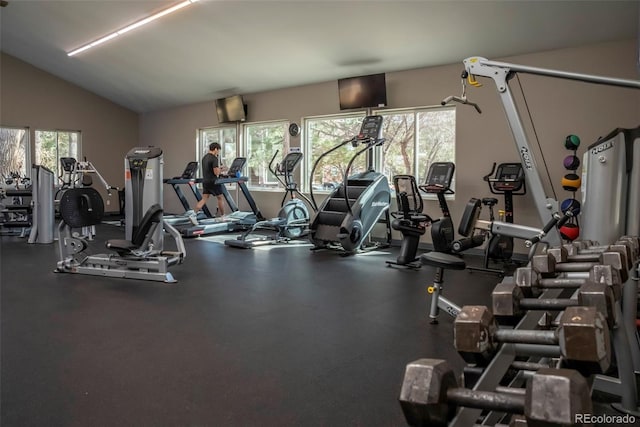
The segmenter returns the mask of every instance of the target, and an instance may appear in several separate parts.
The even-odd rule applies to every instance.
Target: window
[[[249,179],[248,185],[252,188],[277,188],[279,183],[269,170],[269,163],[277,152],[277,157],[273,162],[279,162],[289,150],[289,141],[287,129],[290,123],[283,121],[276,122],[254,123],[244,125],[244,137],[247,159],[247,168],[246,173]]]
[[[58,130],[54,131],[40,130],[35,130],[35,163],[43,166],[54,172],[56,176],[60,176],[62,171],[60,171],[59,160],[62,157],[71,157],[78,159],[80,151],[80,131],[62,131]]]
[[[304,119],[305,129],[305,150],[310,154],[306,157],[309,172],[321,155],[343,142],[358,135],[365,113],[352,114],[327,116]],[[314,191],[331,190],[343,182],[344,175],[349,162],[358,150],[347,144],[324,157],[317,166],[312,177],[310,178]],[[366,171],[367,159],[366,153],[362,153],[352,165],[349,175]]]
[[[28,128],[18,128],[0,127],[0,174],[4,182],[4,178],[17,175],[21,177],[30,176],[30,170],[27,170],[27,165],[29,165],[29,132]]]
[[[381,161],[383,172],[387,177],[391,186],[393,186],[393,175],[404,174],[414,175],[419,184],[424,183],[430,165],[434,162],[455,161],[455,108],[449,107],[436,107],[405,110],[392,110],[376,111],[372,113],[384,116],[382,135],[386,138]]]
[[[220,160],[222,165],[230,166],[234,158],[237,157],[237,130],[235,125],[233,126],[228,126],[199,129],[198,148],[196,161],[201,162],[202,158],[209,150],[209,145],[215,142],[219,143],[221,146]]]

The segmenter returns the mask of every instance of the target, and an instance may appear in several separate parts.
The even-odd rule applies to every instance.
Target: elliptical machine
[[[526,195],[526,187],[524,171],[521,163],[502,163],[498,165],[493,162],[492,170],[482,178],[487,184],[491,193],[497,195],[504,195],[504,210],[499,211],[498,220],[513,224],[514,220],[513,195]],[[467,267],[473,271],[481,271],[501,275],[505,275],[505,269],[489,268],[490,261],[506,265],[512,262],[513,248],[514,243],[513,238],[498,234],[490,234],[484,253],[484,260],[483,267]],[[494,209],[498,202],[497,198],[483,198],[481,203],[489,208],[490,222],[496,221]]]
[[[293,177],[293,173],[303,158],[303,154],[299,152],[289,152],[281,162],[272,167],[278,152],[277,150],[269,164],[269,170],[281,184],[286,188],[277,217],[269,220],[257,222],[248,230],[235,239],[225,240],[224,245],[241,248],[250,248],[263,245],[285,243],[293,239],[297,239],[307,235],[310,215],[305,202],[312,206],[312,202],[298,190],[297,184]],[[276,230],[275,236],[264,236],[249,238],[258,229]]]

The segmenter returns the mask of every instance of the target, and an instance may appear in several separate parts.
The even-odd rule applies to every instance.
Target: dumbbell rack
[[[510,369],[518,354],[517,348],[523,346],[520,344],[515,344],[503,344],[484,371],[473,387],[474,390],[495,390]],[[481,409],[463,407],[459,411],[454,419],[450,422],[449,426],[467,427],[473,425],[482,413]],[[524,316],[514,329],[527,330],[535,329],[540,322],[544,320],[544,313],[531,311]],[[559,298],[562,292],[560,289],[550,289],[543,293],[539,298]],[[503,280],[511,280],[509,276]],[[492,414],[488,417],[497,417]]]
[[[495,317],[487,307],[463,307],[454,325],[456,347],[465,360],[476,365],[465,368],[465,389],[452,392],[448,405],[461,406],[450,422],[440,417],[437,425],[464,427],[475,425],[482,415],[482,425],[499,425],[523,408],[514,409],[508,402],[519,401],[525,391],[524,387],[537,370],[544,367],[559,368],[567,364],[591,379],[590,392],[599,391],[619,398],[620,402],[610,405],[622,415],[629,414],[639,418],[637,376],[640,371],[640,342],[636,328],[636,321],[640,267],[640,238],[624,237],[613,245],[598,246],[593,242],[577,242],[557,248],[549,248],[546,253],[533,257],[527,269],[536,274],[535,278],[524,273],[504,278],[492,295],[495,311],[499,317],[525,313],[512,329],[501,327],[496,330]],[[412,414],[431,414],[432,401],[423,407],[419,396],[427,396],[428,386],[414,396],[419,411]],[[609,374],[612,358],[617,368],[616,377]],[[419,377],[409,378],[404,384],[420,384]],[[513,313],[509,313],[511,302],[515,308]],[[546,330],[553,326],[559,326],[555,331]],[[563,409],[558,406],[550,411]],[[514,394],[521,396],[510,399]],[[549,310],[558,314],[553,316]]]
[[[616,314],[620,322],[612,331],[612,339],[615,352],[619,376],[615,377],[600,374],[594,375],[592,389],[604,392],[621,398],[621,402],[613,406],[623,413],[637,413],[638,403],[636,376],[640,369],[640,350],[635,325],[638,292],[637,279],[640,275],[640,265],[636,259],[634,266],[631,270],[635,276],[626,281],[622,289],[622,300],[625,304],[621,307],[619,300],[615,305]],[[473,386],[473,390],[496,390],[516,361],[517,355],[525,352],[530,354],[535,353],[536,349],[533,345],[508,343],[502,345]],[[473,425],[481,415],[482,410],[463,406],[449,425],[461,427]],[[513,329],[520,330],[531,330],[542,324],[547,322],[547,313],[538,311],[529,311]],[[559,299],[563,293],[564,289],[547,289],[538,297],[542,299]],[[484,424],[491,425],[497,423],[504,415],[500,413],[489,413],[485,418]],[[517,386],[522,384],[525,379],[523,375],[517,375],[510,385]],[[581,273],[565,273],[569,277],[581,277]],[[503,281],[513,280],[513,277],[507,277]],[[546,357],[545,353],[539,356]]]

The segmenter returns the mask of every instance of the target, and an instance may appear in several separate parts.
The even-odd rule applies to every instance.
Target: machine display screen
[[[359,138],[369,138],[378,139],[381,137],[382,127],[382,123],[383,117],[375,115],[373,116],[367,116],[363,121],[359,134]]]
[[[294,152],[295,153],[290,153],[284,158],[282,166],[282,170],[291,173],[295,168],[302,158],[302,153]]]
[[[522,172],[522,168],[517,165],[510,165],[502,168],[500,175],[500,179],[510,179],[514,180],[519,179]]]
[[[235,176],[237,172],[241,172],[246,162],[246,158],[244,157],[238,157],[233,160],[233,161],[230,167],[229,166],[228,175],[231,176]]]
[[[451,169],[448,165],[444,164],[438,164],[433,167],[427,183],[428,186],[437,185],[441,185],[447,187],[450,185],[451,173]]]

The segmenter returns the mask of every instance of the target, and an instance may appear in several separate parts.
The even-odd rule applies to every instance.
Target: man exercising
[[[197,218],[197,212],[201,210],[207,202],[211,194],[215,195],[217,199],[218,211],[218,216],[224,216],[224,210],[223,184],[216,184],[216,180],[222,172],[219,157],[221,147],[219,143],[215,142],[209,145],[209,151],[202,159],[203,183],[203,198],[196,204],[195,209],[188,212],[189,219],[194,225],[198,225]]]

